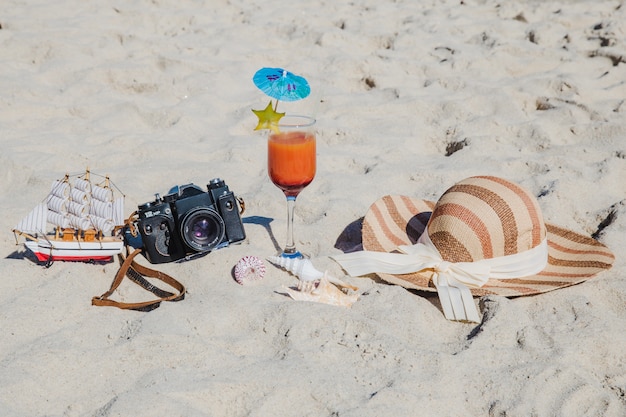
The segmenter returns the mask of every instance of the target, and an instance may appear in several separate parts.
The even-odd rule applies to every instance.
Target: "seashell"
[[[309,291],[299,291],[291,288],[283,287],[284,291],[294,300],[315,302],[339,306],[349,307],[358,300],[359,296],[358,294],[347,294],[339,289],[334,285],[329,282],[328,275],[324,274],[320,280],[318,285]]]
[[[274,264],[290,272],[302,281],[313,281],[321,279],[325,274],[315,268],[310,260],[305,258],[285,258],[277,256],[272,256],[267,259]]]
[[[301,290],[312,287],[314,282],[319,280],[326,275],[328,281],[336,285],[354,290],[355,292],[358,288],[344,282],[337,278],[323,273],[315,268],[310,260],[305,258],[285,258],[276,256],[268,257],[269,261],[278,266],[279,266],[295,275],[301,282],[298,289]]]
[[[235,266],[234,271],[234,275],[235,279],[239,284],[243,285],[245,281],[258,280],[262,279],[265,275],[266,269],[264,262],[259,258],[255,256],[245,256],[239,260]]]

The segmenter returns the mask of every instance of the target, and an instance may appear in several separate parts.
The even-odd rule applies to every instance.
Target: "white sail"
[[[71,188],[66,178],[65,180],[55,180],[52,184],[50,193],[47,198],[47,222],[57,227],[64,228],[69,227],[69,221],[67,217],[67,206],[70,201]]]
[[[48,211],[48,215],[47,217],[48,223],[63,229],[70,227],[69,217],[67,213],[60,213],[56,212]]]
[[[91,183],[87,180],[82,179],[78,178],[74,183],[74,187],[78,189],[87,193],[90,193],[91,189]]]
[[[47,208],[44,203],[40,203],[23,219],[16,225],[15,230],[25,233],[34,234],[38,233],[42,234],[45,232],[47,217]]]
[[[89,207],[84,204],[80,204],[76,202],[72,201],[70,201],[67,206],[67,211],[72,214],[78,217],[83,217],[84,219],[88,213],[88,208]]]
[[[75,202],[81,204],[88,204],[90,201],[90,194],[84,191],[82,191],[74,187],[71,191],[71,199]]]
[[[112,202],[113,200],[113,192],[111,188],[107,188],[98,186],[93,186],[91,192],[91,194],[93,198],[103,202]]]
[[[114,200],[113,204],[113,208],[112,219],[114,224],[117,225],[123,225],[124,223],[124,201],[123,197],[119,197]]]
[[[113,205],[109,202],[105,202],[93,199],[90,212],[90,218],[92,222],[95,229],[104,232],[102,233],[107,233],[113,230],[114,226],[112,218],[112,209]]]
[[[48,209],[58,213],[64,213],[67,211],[67,207],[68,199],[64,199],[53,195],[49,195],[47,201],[47,205]]]
[[[94,199],[92,202],[90,209],[90,218],[96,229],[101,231],[104,233],[108,233],[112,231],[116,225],[122,225],[124,221],[123,216],[123,198],[119,197],[112,202],[106,202]]]
[[[100,230],[104,233],[108,233],[112,231],[113,230],[115,226],[112,220],[110,219],[99,217],[92,216],[91,219],[96,230]]]
[[[55,180],[52,184],[50,194],[63,199],[67,199],[69,197],[70,193],[70,185],[65,181]]]
[[[71,214],[69,214],[69,222],[71,227],[81,230],[87,230],[91,228],[92,228],[92,223],[89,218],[85,217],[81,217]]]
[[[92,215],[109,219],[112,219],[113,208],[113,204],[110,202],[106,202],[93,199],[90,208],[90,214]]]

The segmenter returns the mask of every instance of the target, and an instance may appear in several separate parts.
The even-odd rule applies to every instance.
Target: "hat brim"
[[[474,296],[493,294],[510,297],[538,294],[581,283],[610,268],[614,260],[614,256],[608,248],[593,238],[550,224],[546,223],[548,246],[548,264],[545,269],[536,275],[507,280],[490,279],[484,287],[470,290]],[[363,249],[370,251],[387,252],[394,252],[399,245],[414,245],[425,229],[431,214],[435,206],[435,202],[397,195],[387,195],[372,204],[363,220],[362,235]],[[422,291],[436,292],[432,279],[432,271],[423,271],[415,273],[396,275],[377,273],[380,278],[390,283]]]

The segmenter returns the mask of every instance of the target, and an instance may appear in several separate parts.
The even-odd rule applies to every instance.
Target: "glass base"
[[[281,251],[276,254],[277,258],[278,257],[289,259],[301,259],[308,258],[310,257],[306,254],[301,253],[300,251],[290,252]]]

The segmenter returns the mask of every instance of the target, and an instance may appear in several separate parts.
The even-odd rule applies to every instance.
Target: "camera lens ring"
[[[206,252],[212,250],[223,240],[225,233],[225,226],[222,217],[213,209],[203,207],[193,209],[186,213],[184,215],[180,222],[180,235],[185,245],[193,250],[197,252]]]

